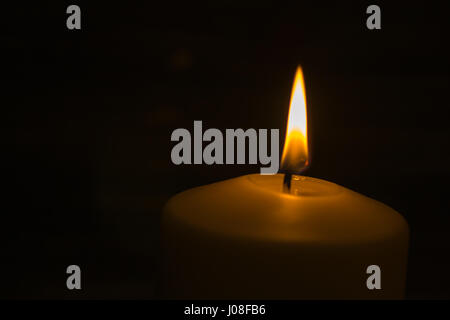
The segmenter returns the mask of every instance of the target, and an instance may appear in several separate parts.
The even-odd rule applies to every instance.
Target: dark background
[[[450,262],[449,137],[449,6],[442,2],[329,2],[297,1],[297,7],[283,8],[261,1],[245,4],[222,1],[210,7],[171,4],[165,7],[121,1],[116,3],[98,4],[76,2],[82,9],[82,30],[73,32],[66,28],[66,7],[73,3],[25,4],[2,7],[0,41],[2,76],[1,102],[5,129],[2,160],[1,269],[0,298],[155,298],[160,210],[169,196],[188,188],[253,172],[259,172],[259,165],[190,165],[174,166],[170,159],[172,130],[182,127],[193,131],[193,120],[202,120],[204,128],[280,128],[280,138],[284,137],[291,85],[297,63],[304,67],[307,94],[309,134],[311,138],[312,164],[306,174],[332,181],[386,203],[404,215],[410,225],[411,235],[407,290],[407,298],[450,298]],[[66,290],[66,267],[71,264],[81,265],[83,291]],[[366,9],[369,4],[381,5],[382,30],[369,31],[366,27]]]

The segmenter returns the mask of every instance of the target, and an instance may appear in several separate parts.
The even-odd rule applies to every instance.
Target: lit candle
[[[282,156],[281,168],[285,174],[269,175],[248,175],[187,190],[171,198],[165,208],[163,216],[162,263],[162,294],[164,298],[214,299],[398,299],[404,296],[409,230],[406,222],[400,214],[382,203],[327,181],[294,174],[303,170],[309,163],[306,117],[306,102],[302,71],[298,68],[294,82],[290,106],[285,144]],[[379,285],[375,288],[368,286],[369,271],[372,264],[379,267]]]

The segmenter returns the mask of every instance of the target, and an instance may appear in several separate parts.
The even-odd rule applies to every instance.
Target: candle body
[[[292,194],[282,193],[282,175],[248,175],[184,191],[170,199],[165,208],[162,223],[162,277],[161,289],[163,298],[206,299],[402,299],[404,294],[409,232],[407,224],[400,214],[383,204],[340,186],[323,180],[306,177],[296,177],[292,182]],[[366,271],[370,265],[380,266],[381,289],[369,289],[366,282],[370,275]]]

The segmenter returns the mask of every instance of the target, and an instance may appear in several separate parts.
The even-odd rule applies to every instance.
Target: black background
[[[172,131],[177,128],[193,129],[193,120],[202,120],[204,128],[280,128],[280,137],[284,137],[292,79],[298,63],[304,67],[308,105],[308,121],[313,163],[305,174],[334,182],[386,203],[404,215],[410,225],[411,237],[407,289],[407,298],[450,298],[450,263],[449,138],[449,6],[443,1],[380,3],[383,29],[371,31],[366,28],[366,7],[373,2],[327,2],[297,1],[297,7],[275,7],[270,2],[257,1],[246,4],[224,1],[205,7],[191,4],[160,6],[119,1],[101,4],[76,2],[82,9],[82,29],[78,31],[66,29],[66,8],[70,3],[33,3],[2,7],[0,41],[3,85],[0,92],[5,131],[2,157],[1,264],[2,272],[0,298],[155,298],[160,210],[169,196],[188,188],[253,172],[259,172],[259,165],[173,165],[170,159]],[[66,290],[66,267],[71,264],[81,265],[83,291]]]

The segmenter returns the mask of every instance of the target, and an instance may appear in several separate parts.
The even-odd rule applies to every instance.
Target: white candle
[[[221,298],[234,299],[403,299],[404,293],[409,232],[407,223],[399,213],[381,203],[333,183],[318,179],[294,175],[289,194],[283,187],[283,175],[262,175],[255,174],[240,177],[191,189],[174,196],[166,205],[163,217],[162,293],[164,298],[211,299]],[[282,159],[283,168],[289,172],[298,171],[308,165],[306,125],[306,103],[302,74],[299,68],[294,83],[288,126],[288,132]],[[368,267],[374,265],[380,267],[380,289],[367,287]]]

